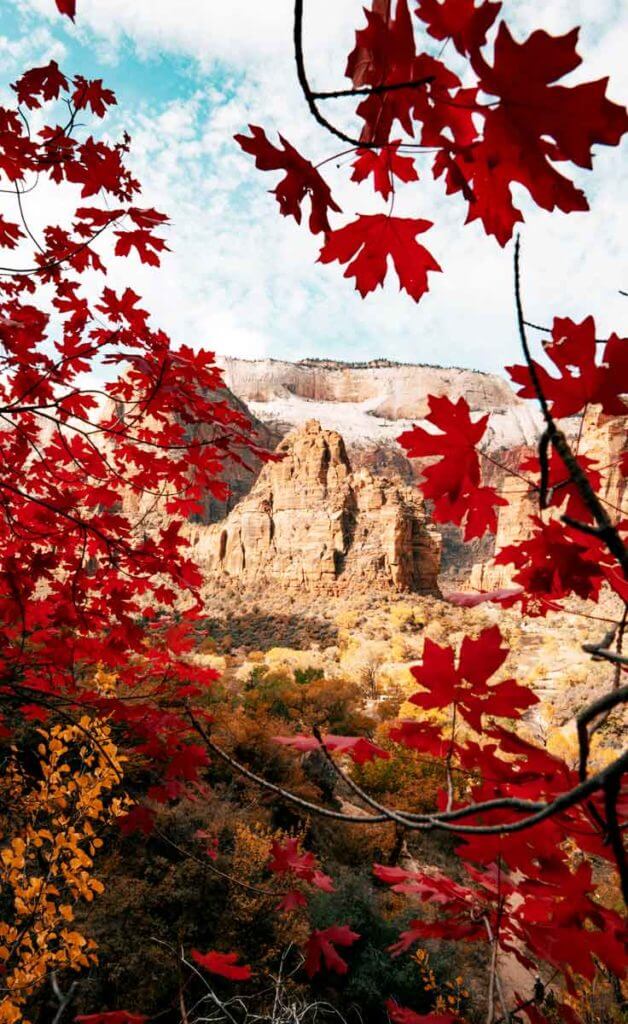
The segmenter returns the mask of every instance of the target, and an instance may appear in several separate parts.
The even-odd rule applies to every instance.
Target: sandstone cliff
[[[342,437],[336,432],[323,429],[317,421],[310,421],[284,438],[279,447],[283,460],[265,465],[250,493],[242,499],[224,520],[211,526],[190,526],[190,536],[196,556],[211,589],[225,576],[243,581],[243,585],[268,583],[330,593],[345,589],[362,590],[366,588],[436,592],[441,538],[428,525],[423,503],[415,489],[376,475],[364,468],[353,472]]]

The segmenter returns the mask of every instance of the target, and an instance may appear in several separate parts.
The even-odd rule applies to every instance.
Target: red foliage
[[[519,43],[503,19],[492,32],[503,5],[490,0],[419,0],[415,27],[407,0],[384,6],[373,3],[365,8],[366,25],[356,31],[355,46],[348,58],[345,74],[358,89],[356,114],[365,124],[360,138],[353,140],[357,156],[351,176],[356,182],[371,177],[374,190],[387,199],[393,190],[392,177],[405,184],[417,182],[416,158],[431,160],[433,177],[443,180],[447,195],[460,194],[467,207],[467,223],[480,220],[485,232],[505,246],[523,215],[513,202],[513,186],[523,186],[541,209],[569,212],[588,210],[587,198],[568,176],[569,164],[591,169],[594,145],[617,146],[628,127],[626,110],[606,98],[607,78],[575,85],[558,84],[582,63],[576,49],[578,29],[556,38],[539,29]],[[426,271],[440,269],[431,255],[414,241],[412,221],[386,213],[357,216],[339,227],[324,225],[327,209],[339,210],[328,202],[312,230],[326,230],[322,261],[352,262],[345,272],[363,296],[385,281],[388,254],[392,256],[402,286],[417,302],[427,289]],[[238,140],[264,170],[286,169],[290,174],[276,192],[284,213],[292,213],[309,188],[313,195],[330,196],[330,190],[312,164],[285,143],[285,154],[269,145],[261,128],[254,128],[255,140]],[[450,38],[465,62],[465,82],[442,60],[443,45]],[[438,42],[438,56],[417,47],[419,39],[429,46],[430,38]],[[403,157],[401,149],[408,146],[425,147],[425,152]],[[296,197],[282,201],[280,190],[286,187]],[[318,98],[308,92],[308,101],[315,106]]]
[[[109,205],[77,209],[70,227],[48,226],[30,276],[17,272],[2,284],[2,412],[12,425],[4,431],[0,613],[4,687],[26,720],[37,720],[58,696],[105,713],[125,729],[138,754],[162,768],[154,799],[171,799],[202,772],[205,760],[176,705],[213,681],[188,665],[193,611],[175,628],[143,601],[148,592],[159,606],[171,606],[181,585],[194,592],[199,576],[186,558],[178,522],[142,539],[121,504],[122,484],[146,495],[171,486],[168,510],[182,517],[196,509],[205,492],[221,494],[220,469],[247,441],[247,425],[215,395],[221,379],[210,356],[176,348],[151,326],[134,293],[103,288],[97,304],[80,291],[82,273],[105,269],[93,244],[102,232],[115,225],[116,252],[157,266],[166,243],[158,231],[165,218],[133,204],[139,187],[124,165],[127,141],[113,145],[48,125],[30,137],[14,110],[0,111],[0,168],[11,183],[33,173],[78,186],[82,197],[107,195]],[[412,670],[422,689],[409,699],[420,709],[452,708],[448,724],[403,720],[391,728],[391,739],[445,761],[448,786],[439,796],[440,815],[390,816],[407,827],[444,828],[459,832],[460,871],[455,880],[433,867],[414,872],[376,864],[375,877],[395,891],[434,905],[438,915],[417,916],[391,949],[396,956],[423,940],[483,941],[533,971],[546,964],[574,994],[578,977],[592,980],[597,965],[619,978],[625,974],[624,922],[598,898],[591,860],[621,863],[622,832],[611,816],[626,817],[625,796],[592,789],[585,800],[565,801],[586,775],[493,719],[519,719],[538,698],[514,679],[489,683],[508,655],[497,626],[462,640],[459,653],[426,639],[422,662]],[[538,207],[566,212],[588,210],[587,198],[569,176],[570,165],[590,169],[595,145],[616,146],[628,128],[627,111],[606,99],[607,79],[567,86],[561,80],[581,65],[576,30],[555,38],[540,29],[517,41],[492,0],[419,0],[415,25],[406,0],[370,6],[345,71],[360,93],[356,112],[364,126],[351,166],[352,181],[369,181],[384,200],[418,181],[418,148],[430,155],[433,176],[467,205],[466,223],[477,221],[504,246],[523,217],[513,200],[512,186],[523,186]],[[597,601],[605,583],[626,603],[628,592],[620,549],[626,523],[601,523],[594,497],[606,469],[579,455],[575,472],[567,464],[554,418],[581,415],[594,403],[607,415],[625,415],[628,342],[614,334],[601,347],[591,317],[580,323],[556,317],[544,352],[553,369],[536,360],[509,370],[522,398],[543,397],[552,450],[521,466],[544,499],[527,538],[500,551],[496,563],[515,566],[514,587],[451,599],[464,606],[491,600],[537,615],[561,608],[568,596]],[[301,222],[303,201],[310,198],[309,230],[325,235],[319,262],[341,264],[363,297],[382,285],[392,262],[402,288],[418,302],[439,264],[416,239],[432,222],[385,213],[351,214],[347,222],[330,223],[341,211],[317,167],[283,138],[274,147],[262,128],[251,126],[251,135],[235,137],[261,170],[284,173],[274,191],[281,213]],[[437,519],[462,525],[467,540],[494,529],[504,498],[484,482],[481,469],[488,416],[473,422],[467,401],[430,397],[426,426],[415,426],[399,439],[410,458],[428,459],[421,488]],[[54,63],[27,73],[15,86],[20,103],[31,110],[68,93],[75,106],[101,117],[115,98],[99,81],[67,80]],[[306,945],[306,973],[349,970],[336,948],[349,948],[361,937],[344,924],[313,931]],[[273,845],[270,871],[330,892],[332,885],[311,854],[291,839]],[[97,395],[77,382],[99,362],[125,371],[97,391],[109,401],[97,424],[106,445],[96,445],[81,427],[95,418]],[[326,736],[325,747],[361,763],[390,754],[364,737]],[[437,56],[417,50],[417,26],[439,42],[451,39],[465,65],[465,82]],[[233,954],[192,952],[201,966],[235,980],[251,976]],[[388,1001],[392,1024],[454,1022],[455,1015],[422,1015]],[[112,697],[99,691],[92,678],[95,664],[119,675],[124,694]],[[20,223],[0,220],[0,246],[13,251],[27,243]],[[55,337],[32,277],[51,289],[62,329]],[[316,735],[275,738],[300,752],[319,748]],[[204,421],[217,427],[208,443],[189,442],[189,428]],[[539,1005],[517,998],[517,1007],[532,1023],[546,1019]],[[303,907],[304,895],[293,887],[281,898],[281,910]],[[122,1011],[77,1019],[118,1024],[135,1019]],[[148,814],[136,809],[122,827],[149,829]],[[61,13],[74,17],[74,0],[56,0]],[[139,614],[152,621],[148,649]],[[578,1013],[561,1003],[562,1017],[578,1022]],[[616,693],[625,666],[617,658]],[[321,97],[307,93],[311,109]]]
[[[459,1024],[461,1018],[455,1015],[447,1013],[443,1014],[419,1014],[412,1010],[401,1006],[391,999],[386,1001],[386,1007],[390,1020],[395,1024]]]
[[[237,965],[238,953],[225,953],[214,951],[203,953],[193,949],[191,953],[193,960],[210,973],[216,974],[230,980],[237,981],[250,980],[252,973],[250,965]]]
[[[60,13],[69,17],[74,20],[76,13],[76,0],[55,0],[58,9]]]
[[[311,201],[311,212],[309,220],[310,230],[314,233],[329,232],[328,211],[342,212],[332,197],[330,189],[314,166],[302,157],[287,140],[280,136],[283,149],[273,146],[268,140],[262,128],[250,125],[251,137],[236,134],[235,138],[244,151],[255,156],[255,166],[262,170],[283,170],[287,173],[274,191],[282,215],[294,217],[297,223],[301,223],[301,204],[308,195]]]
[[[347,973],[348,965],[337,952],[335,946],[346,948],[350,947],[360,938],[359,934],[354,932],[346,925],[335,925],[323,930],[314,930],[307,941],[305,953],[306,953],[305,968],[307,975],[311,978],[320,971],[323,965],[329,970],[342,975]]]
[[[400,287],[417,301],[429,289],[427,274],[431,271],[440,271],[440,267],[425,247],[416,242],[416,236],[432,227],[431,221],[375,214],[359,216],[357,220],[327,234],[325,242],[320,252],[319,261],[323,263],[337,261],[343,264],[348,263],[344,273],[344,277],[355,277],[357,289],[363,297],[384,282],[389,256],[398,275]]]
[[[554,318],[552,340],[544,345],[545,354],[553,363],[559,373],[558,378],[552,376],[542,364],[533,360],[534,371],[554,416],[560,418],[580,413],[590,404],[600,405],[602,412],[613,415],[626,414],[626,406],[621,397],[621,382],[628,380],[628,341],[613,334],[605,344],[600,363],[596,358],[598,349],[593,317],[589,316],[580,325],[568,318]],[[533,399],[535,395],[529,367],[512,366],[507,368],[513,381],[520,385],[519,396]]]
[[[425,421],[438,429],[438,434],[417,425],[400,435],[398,441],[404,447],[409,458],[439,457],[440,461],[431,464],[423,470],[424,481],[421,488],[425,497],[433,500],[435,520],[443,522],[454,522],[458,525],[464,524],[464,536],[466,540],[481,536],[488,530],[496,532],[496,508],[508,504],[494,489],[481,485],[480,459],[477,448],[486,431],[488,416],[482,416],[475,424],[471,419],[469,405],[463,397],[455,403],[445,396],[440,397],[428,396],[430,413]]]
[[[412,675],[426,689],[408,698],[411,703],[427,709],[454,705],[474,729],[481,731],[483,713],[498,717],[519,718],[523,710],[538,702],[538,698],[526,687],[522,687],[513,679],[488,686],[488,680],[502,665],[508,654],[508,648],[502,647],[502,637],[498,626],[485,628],[477,640],[464,636],[458,664],[456,668],[453,648],[440,646],[428,638],[425,642],[422,665],[412,667]]]
[[[394,190],[393,178],[397,177],[401,181],[408,182],[418,180],[418,175],[413,158],[403,156],[399,153],[400,139],[379,151],[370,149],[358,149],[354,163],[351,180],[361,182],[372,176],[374,190],[387,199]]]
[[[23,108],[39,111],[38,129],[31,129],[12,109],[0,108],[3,173],[24,190],[24,220],[0,219],[0,247],[13,253],[0,284],[0,427],[3,462],[0,487],[0,690],[3,704],[29,721],[47,719],[61,703],[74,714],[103,714],[116,724],[120,740],[163,777],[150,792],[154,799],[172,799],[198,778],[207,764],[207,751],[195,742],[182,703],[200,696],[218,675],[190,663],[198,617],[200,576],[181,528],[190,512],[201,510],[206,494],[226,495],[223,468],[255,449],[246,417],[228,405],[220,391],[223,381],[212,354],[176,345],[152,323],[137,294],[108,286],[98,237],[115,227],[117,256],[127,256],[134,248],[142,261],[156,266],[167,245],[160,232],[167,220],[163,213],[140,206],[140,187],[125,165],[129,141],[109,142],[88,133],[87,113],[100,120],[116,98],[100,81],[66,77],[54,61],[24,74],[13,87]],[[64,228],[49,224],[38,239],[28,235],[28,185],[39,178],[62,190],[64,204],[73,210]],[[150,830],[150,812],[135,807],[120,823],[125,830]],[[63,97],[71,112],[66,128],[58,127],[48,106]],[[168,516],[151,524],[151,510],[161,494]],[[74,136],[74,123],[80,110],[81,142]],[[99,671],[115,681],[109,688],[99,683]],[[91,206],[83,206],[77,194],[93,197]],[[185,604],[173,618],[174,604]]]

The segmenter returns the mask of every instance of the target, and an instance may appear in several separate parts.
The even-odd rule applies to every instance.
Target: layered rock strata
[[[337,432],[323,429],[317,421],[310,421],[284,438],[277,449],[283,459],[265,466],[254,486],[222,522],[208,526],[190,527],[190,539],[209,586],[221,577],[241,580],[245,584],[264,582],[322,592],[371,588],[436,593],[440,559],[440,537],[429,525],[423,502],[415,489],[376,475],[364,467],[353,472],[342,437]]]

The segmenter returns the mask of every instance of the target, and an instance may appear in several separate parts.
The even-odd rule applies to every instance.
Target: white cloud
[[[161,273],[133,269],[133,286],[143,291],[160,321],[175,337],[246,357],[265,354],[294,358],[317,353],[357,359],[378,356],[495,369],[518,358],[513,315],[511,249],[502,250],[475,225],[463,228],[464,205],[443,198],[426,165],[421,185],[399,202],[396,213],[433,218],[437,223],[425,240],[443,266],[444,274],[431,276],[431,291],[418,306],[398,292],[393,273],[386,288],[363,302],[337,266],[316,265],[317,240],[280,215],[269,193],[277,178],[257,171],[231,140],[250,120],[281,131],[314,160],[332,154],[338,145],[309,119],[295,80],[292,56],[290,1],[220,0],[80,0],[78,27],[63,26],[70,36],[115,60],[126,38],[141,56],[178,55],[196,60],[194,97],[158,105],[148,93],[140,109],[130,113],[121,94],[119,116],[134,135],[134,160],[150,201],[172,214],[171,253]],[[547,215],[523,199],[527,222],[523,232],[526,299],[530,319],[547,322],[554,313],[582,316],[594,311],[602,332],[621,325],[627,301],[617,294],[628,282],[620,276],[628,202],[620,181],[621,157],[619,150],[601,149],[594,175],[579,174],[579,182],[591,197],[590,215]],[[625,57],[620,46],[621,0],[559,0],[522,4],[506,0],[503,11],[521,35],[537,25],[559,34],[582,22],[581,46],[587,79],[610,73],[612,97],[628,92]],[[362,19],[359,0],[310,0],[307,35],[312,78],[324,88],[340,84],[355,19]],[[325,170],[342,205],[365,212],[372,201],[365,186],[357,191],[331,163]],[[48,32],[58,24],[51,0],[31,0]],[[344,117],[338,103],[333,116]]]

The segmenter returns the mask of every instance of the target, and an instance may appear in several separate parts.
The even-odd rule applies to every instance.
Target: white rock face
[[[517,398],[507,382],[498,376],[469,370],[416,365],[391,365],[377,361],[371,365],[349,366],[331,361],[295,363],[273,359],[253,360],[218,357],[217,361],[223,367],[227,386],[241,399],[261,421],[289,430],[315,418],[324,429],[338,430],[350,448],[394,442],[401,432],[424,418],[428,411],[427,395],[447,396],[453,401],[464,396],[473,411],[490,414],[487,439],[492,449],[533,443],[538,436],[540,420],[532,403],[525,403]]]

